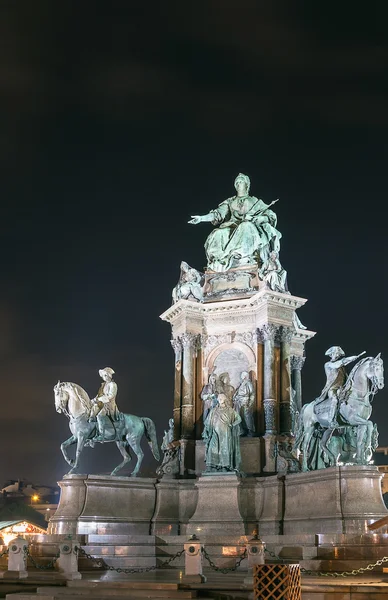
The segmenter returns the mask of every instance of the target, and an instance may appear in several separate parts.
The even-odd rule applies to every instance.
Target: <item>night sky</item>
[[[206,265],[203,245],[212,225],[187,225],[190,215],[203,214],[234,193],[233,180],[240,170],[251,177],[251,193],[267,202],[280,197],[276,207],[278,226],[283,235],[280,258],[287,270],[290,292],[309,300],[298,316],[317,336],[307,344],[303,394],[306,402],[318,396],[324,384],[325,349],[340,344],[348,355],[365,351],[388,360],[387,293],[387,202],[388,64],[387,3],[242,1],[210,0],[149,2],[68,0],[3,0],[0,5],[0,156],[1,221],[0,368],[1,403],[0,434],[2,453],[0,480],[23,477],[42,483],[56,483],[68,469],[58,447],[70,434],[66,418],[55,413],[53,387],[58,380],[77,382],[94,397],[100,384],[99,367],[114,367],[119,390],[117,402],[122,411],[154,418],[160,438],[172,412],[173,362],[169,326],[158,317],[170,304],[182,259],[200,270]],[[85,450],[80,465],[91,472],[108,473],[122,460],[115,444]],[[387,394],[385,389],[376,395],[372,419],[378,423],[381,445],[388,445]],[[146,449],[147,467],[156,466]]]

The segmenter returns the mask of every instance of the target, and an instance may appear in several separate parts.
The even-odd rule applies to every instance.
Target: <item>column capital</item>
[[[280,336],[280,341],[284,343],[289,343],[292,341],[294,334],[294,329],[287,327],[283,326],[281,327]]]
[[[263,341],[279,341],[279,335],[280,337],[282,327],[272,323],[268,323],[263,325],[262,327],[257,329],[258,340],[259,339]]]
[[[175,353],[176,354],[180,354],[178,353],[182,351],[182,344],[179,338],[174,338],[170,340],[171,345]]]
[[[187,350],[188,349],[196,350],[200,348],[200,337],[198,334],[188,333],[184,333],[179,338],[182,345],[183,349]]]
[[[305,357],[301,356],[297,356],[293,355],[291,358],[291,369],[293,370],[297,370],[301,371],[304,365],[305,361]]]

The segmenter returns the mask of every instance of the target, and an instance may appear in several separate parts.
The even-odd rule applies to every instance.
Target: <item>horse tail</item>
[[[145,428],[145,435],[153,455],[156,460],[160,460],[159,449],[156,436],[156,431],[155,426],[153,421],[149,418],[142,417],[141,418]]]
[[[298,425],[296,435],[293,446],[293,450],[297,450],[302,442],[304,434],[304,427],[303,416],[306,405],[304,405],[301,410],[299,416],[298,421]]]

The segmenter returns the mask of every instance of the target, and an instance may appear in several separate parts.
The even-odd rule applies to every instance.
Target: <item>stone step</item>
[[[78,600],[82,597],[93,598],[98,598],[98,600],[109,600],[127,598],[135,599],[142,598],[169,598],[179,600],[183,600],[197,597],[196,591],[175,591],[167,592],[152,590],[126,590],[121,593],[117,590],[105,590],[100,593],[95,590],[90,594],[84,591],[83,593],[63,594],[61,588],[56,588],[56,592],[46,593],[24,593],[6,594],[6,600]]]
[[[71,597],[76,597],[85,596],[94,598],[107,597],[130,597],[177,598],[186,599],[197,598],[197,593],[193,590],[180,589],[178,584],[173,585],[169,584],[147,582],[139,583],[135,583],[121,587],[117,587],[114,583],[110,583],[100,582],[98,586],[76,586],[60,588],[60,593],[58,593],[58,588],[45,586],[37,589],[37,595],[41,594],[45,596],[50,595],[60,596],[67,600]]]
[[[302,600],[388,600],[388,584],[383,582],[376,581],[375,584],[373,581],[365,582],[358,580],[354,577],[350,577],[340,581],[336,580],[334,581],[326,580],[324,581],[320,578],[302,578]]]
[[[337,559],[333,560],[319,559],[313,560],[303,560],[299,561],[301,567],[312,571],[333,572],[342,572],[346,571],[351,573],[354,569],[365,568],[367,565],[377,561],[371,560],[365,560],[343,559],[345,560]],[[364,572],[364,575],[377,572],[382,573],[382,566],[376,566],[370,571]]]
[[[350,545],[338,547],[332,547],[324,546],[317,548],[317,558],[322,559],[346,559],[358,559],[367,560],[370,562],[374,562],[384,557],[388,557],[388,543],[384,546],[377,545],[373,546]]]
[[[120,600],[127,598],[135,599],[140,598],[169,598],[179,600],[193,599],[197,597],[197,592],[192,590],[179,590],[175,591],[163,590],[145,589],[121,590],[113,588],[101,590],[93,589],[89,590],[86,588],[81,591],[68,590],[70,593],[65,593],[66,588],[55,588],[51,591],[31,593],[23,593],[7,594],[7,600],[79,600],[83,597],[101,600],[112,600],[116,598]]]

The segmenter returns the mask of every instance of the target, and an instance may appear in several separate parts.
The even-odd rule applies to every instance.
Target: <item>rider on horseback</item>
[[[95,441],[104,442],[105,440],[105,429],[106,417],[108,417],[116,430],[115,423],[121,417],[116,404],[117,385],[113,380],[114,370],[108,367],[99,370],[99,375],[103,380],[96,397],[92,401],[93,405],[90,416],[89,422],[97,420],[99,433],[94,439],[89,441],[89,445],[93,447]]]
[[[325,355],[330,356],[331,360],[325,363],[325,370],[327,381],[325,386],[321,394],[315,401],[315,406],[319,405],[327,399],[331,400],[328,409],[328,414],[327,418],[330,424],[329,427],[334,428],[338,427],[336,416],[339,400],[338,395],[339,391],[346,382],[347,376],[345,366],[361,357],[366,352],[363,352],[357,356],[345,357],[344,351],[338,346],[333,346],[326,351]]]

